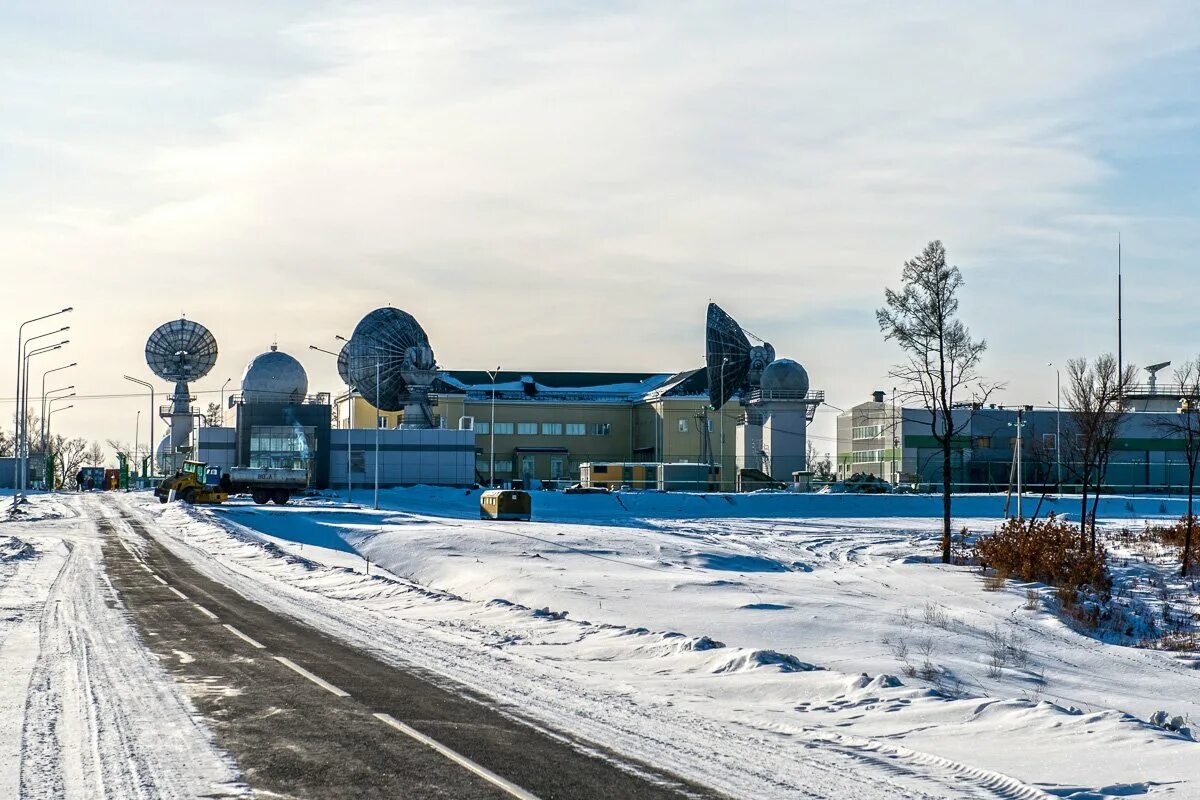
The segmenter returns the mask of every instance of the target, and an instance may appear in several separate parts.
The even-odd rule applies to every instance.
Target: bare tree
[[[986,347],[985,340],[973,340],[966,326],[956,317],[959,305],[957,295],[964,281],[957,266],[947,266],[944,246],[937,239],[927,245],[922,254],[903,264],[901,291],[885,290],[885,307],[876,311],[877,321],[886,339],[897,341],[908,360],[889,373],[903,384],[906,397],[919,401],[930,414],[930,430],[942,452],[943,519],[942,561],[949,564],[951,553],[952,442],[969,422],[969,415],[956,424],[954,410],[961,395],[969,391],[976,402],[982,403],[999,386],[983,382],[976,371]]]
[[[68,482],[72,480],[85,461],[85,455],[88,449],[88,444],[86,440],[79,437],[68,439],[60,435],[51,436],[48,442],[50,452],[55,459],[57,488],[63,488]]]
[[[222,423],[222,409],[220,404],[215,402],[210,402],[207,406],[204,416],[207,425],[211,427],[219,427]]]
[[[14,455],[15,449],[15,437],[0,429],[0,457],[10,457]]]
[[[1197,469],[1200,459],[1200,355],[1193,360],[1182,364],[1173,373],[1180,392],[1180,406],[1178,415],[1165,415],[1155,423],[1165,436],[1182,441],[1188,478],[1187,507],[1186,516],[1187,526],[1182,554],[1181,576],[1186,577],[1190,569],[1195,518],[1193,509]]]
[[[1081,484],[1081,509],[1080,530],[1082,545],[1094,552],[1096,543],[1096,514],[1101,486],[1105,479],[1114,441],[1124,421],[1125,413],[1121,403],[1136,379],[1136,366],[1127,363],[1119,370],[1116,358],[1111,354],[1103,354],[1091,365],[1086,358],[1071,359],[1067,364],[1068,381],[1066,396],[1073,437],[1069,447],[1073,451],[1072,466]],[[1091,512],[1088,511],[1089,489],[1093,488]]]
[[[93,441],[88,446],[84,456],[84,463],[89,466],[97,467],[104,466],[106,459],[106,455],[102,445],[99,442]]]
[[[806,464],[813,473],[813,478],[818,481],[830,481],[834,479],[834,474],[832,458],[828,452],[820,456],[814,443],[810,441],[807,444]]]

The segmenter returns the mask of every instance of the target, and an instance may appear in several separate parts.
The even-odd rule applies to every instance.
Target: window
[[[714,421],[710,418],[706,420],[706,426],[709,433],[713,432],[714,428]]]
[[[571,436],[581,436],[586,434],[587,426],[583,423],[567,423],[565,426],[565,434]]]
[[[685,417],[678,420],[678,428],[679,432],[684,433],[688,432],[689,428],[688,421]]]
[[[351,472],[357,474],[365,474],[365,457],[363,451],[351,451]]]
[[[853,451],[852,456],[852,463],[862,463],[883,462],[883,450],[865,450],[863,451]]]
[[[990,436],[982,436],[976,438],[973,446],[977,449],[990,449],[992,445],[991,438]]]
[[[1054,449],[1056,445],[1056,434],[1045,433],[1042,437],[1042,443],[1044,448],[1048,450]]]
[[[869,439],[878,438],[882,433],[884,426],[878,425],[854,426],[852,429],[852,439]]]
[[[593,474],[607,474],[609,469],[608,465],[604,464],[594,464],[590,467]]]
[[[608,436],[611,432],[611,423],[593,423],[592,428],[592,434],[598,436]]]
[[[495,469],[497,473],[512,473],[512,459],[497,459],[495,462]]]
[[[488,435],[490,430],[490,426],[489,422],[474,421],[473,429],[477,434],[484,435]]]
[[[523,435],[535,435],[538,431],[538,427],[537,423],[531,422],[521,422],[517,424],[517,433]]]
[[[496,422],[494,428],[494,433],[497,435],[511,435],[513,432],[513,423],[509,422]]]
[[[388,417],[383,415],[377,416],[377,427],[383,429],[388,428]]]
[[[312,427],[270,426],[252,426],[250,433],[250,467],[261,468],[306,469],[310,466],[316,446],[316,429]]]
[[[563,435],[563,423],[542,423],[541,428],[541,435]]]

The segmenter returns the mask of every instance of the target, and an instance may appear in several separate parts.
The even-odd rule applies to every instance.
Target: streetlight
[[[21,374],[21,362],[23,351],[23,330],[26,325],[38,322],[61,314],[71,312],[74,307],[67,307],[58,311],[26,320],[19,325],[18,332],[16,375],[16,387],[14,395],[19,401],[22,389]],[[17,512],[20,489],[23,482],[18,475],[14,481],[13,512]],[[22,414],[18,412],[18,418],[16,425],[18,452],[13,455],[19,455],[19,448],[21,432],[23,425]]]
[[[56,372],[60,372],[77,365],[73,360],[71,363],[66,363],[60,367],[55,367],[42,373],[42,417],[46,416],[46,375]],[[42,450],[46,449],[46,437],[42,436]],[[41,428],[42,433],[46,432],[46,426],[42,425]]]
[[[720,484],[723,491],[725,488],[725,433],[724,431],[725,415],[722,407],[717,409],[720,419],[720,469],[721,479]],[[729,360],[728,355],[722,358],[722,366],[720,374],[721,380],[721,396],[723,404],[726,400],[724,391],[725,373],[725,366]],[[658,453],[659,457],[661,462],[661,453]]]
[[[140,409],[138,409],[136,414],[135,429],[135,437],[132,457],[134,461],[134,469],[136,470],[139,463],[138,459],[140,430]]]
[[[52,415],[55,413],[73,408],[73,404],[56,409],[51,407],[48,411],[47,430],[49,433],[50,424]],[[51,474],[51,491],[55,489],[54,485],[53,474]],[[64,481],[66,480],[66,476],[64,473]]]
[[[29,393],[28,376],[28,361],[31,356],[41,352],[45,352],[53,347],[38,349],[31,354],[28,348],[32,342],[70,330],[68,325],[57,330],[48,332],[26,339],[22,349],[22,356],[20,382],[21,389],[17,397],[19,419],[17,427],[17,450],[18,464],[24,465],[23,482],[27,480],[27,463],[26,459],[28,448],[28,397]],[[63,340],[59,345],[66,344]]]
[[[225,389],[232,379],[233,378],[227,378],[227,380],[222,384],[220,398],[221,415],[220,416],[221,426],[224,427],[225,405],[224,397]]]
[[[42,453],[46,451],[47,444],[46,431],[46,424],[45,422],[48,405],[47,400],[61,392],[75,390],[75,385],[70,385],[51,390],[43,394],[43,402],[41,414],[40,437]]]
[[[1051,362],[1047,365],[1055,368],[1056,376],[1056,436],[1055,440],[1056,458],[1056,478],[1057,490],[1061,495],[1062,489],[1061,437],[1061,374],[1059,368]]]
[[[494,472],[495,462],[495,410],[496,394],[495,383],[500,369],[499,364],[494,371],[486,371],[492,383],[491,396],[491,410],[489,430],[490,446],[490,456],[489,487],[495,488],[495,482]]]
[[[1022,428],[1024,427],[1023,414],[1023,409],[1018,406],[1017,413],[1017,419],[1016,423],[1008,423],[1009,427],[1016,427],[1016,433],[1017,499],[1017,519],[1023,519],[1022,506],[1022,496],[1023,492],[1022,475]]]
[[[376,399],[375,410],[376,414],[375,425],[374,492],[373,509],[379,510],[380,452],[380,426],[379,415],[381,400],[381,359],[378,353],[383,349],[377,345],[368,345],[364,344],[360,346],[369,347],[376,352]],[[349,342],[345,338],[339,335],[334,337],[344,342]]]
[[[123,378],[129,381],[145,387],[149,390],[150,394],[149,440],[148,447],[150,458],[150,470],[153,475],[155,467],[155,455],[154,450],[155,446],[154,435],[155,395],[153,385],[147,382],[124,374]]]
[[[20,412],[23,422],[22,426],[23,436],[23,446],[18,455],[18,462],[21,466],[23,482],[28,482],[28,458],[29,454],[28,427],[27,419],[28,414],[29,372],[29,363],[31,359],[39,355],[58,350],[70,342],[68,340],[63,340],[55,344],[37,348],[24,354],[22,374],[23,396],[20,402]],[[26,345],[35,340],[49,334],[37,337],[32,337],[26,341]],[[22,445],[19,440],[18,445]]]
[[[346,450],[347,488],[347,502],[352,504],[352,469],[351,438],[353,434],[353,406],[352,387],[347,383],[347,395],[348,421]],[[341,354],[310,344],[309,349],[339,358]],[[338,340],[343,338],[337,335]]]

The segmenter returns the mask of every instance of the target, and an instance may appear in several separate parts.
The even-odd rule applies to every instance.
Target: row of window
[[[860,439],[870,439],[877,438],[883,433],[884,425],[876,424],[877,425],[856,426],[852,428],[852,438],[857,440]]]
[[[588,435],[590,426],[586,423],[526,422],[496,422],[494,429],[494,435],[511,435],[515,433],[519,435],[574,436]],[[596,436],[608,436],[611,432],[611,425],[607,423],[591,423],[590,434]],[[492,430],[489,422],[476,420],[473,427],[476,435],[489,435]]]
[[[852,456],[852,463],[865,463],[882,462],[884,459],[884,451],[880,449],[873,450],[853,451]]]

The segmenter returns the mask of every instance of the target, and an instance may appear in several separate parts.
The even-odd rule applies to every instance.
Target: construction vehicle
[[[172,497],[172,492],[175,498],[191,504],[220,504],[227,500],[228,494],[219,487],[214,479],[219,480],[219,470],[215,468],[208,468],[207,463],[187,460],[176,473],[163,479],[154,490],[155,496],[163,503],[167,503]]]
[[[195,504],[223,503],[233,494],[250,494],[256,504],[265,504],[272,501],[278,505],[286,504],[294,493],[300,492],[309,487],[310,477],[308,470],[258,467],[235,467],[224,473],[216,466],[208,466],[205,462],[185,461],[181,470],[174,475],[162,480],[155,490],[155,494],[163,504],[167,502],[173,489],[177,498]]]

